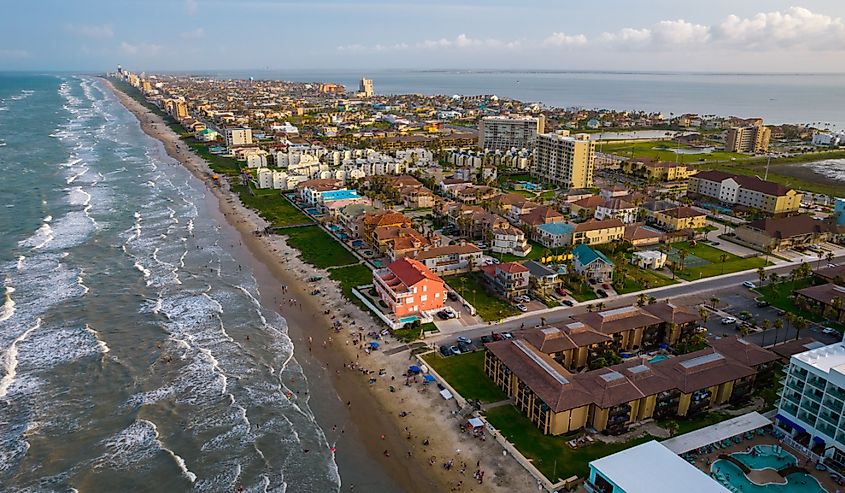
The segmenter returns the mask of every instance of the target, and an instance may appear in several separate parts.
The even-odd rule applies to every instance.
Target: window
[[[420,302],[426,302],[428,300],[428,296],[426,295],[422,295],[420,298]]]

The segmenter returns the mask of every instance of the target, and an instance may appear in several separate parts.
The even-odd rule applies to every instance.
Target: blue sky
[[[841,17],[841,0],[790,1],[766,0],[688,2],[656,0],[608,0],[601,2],[570,2],[562,0],[430,0],[416,3],[402,0],[333,1],[231,0],[46,0],[27,2],[0,0],[0,69],[106,70],[120,63],[135,70],[300,69],[467,68],[518,69],[681,70],[764,72],[845,71],[845,22]]]

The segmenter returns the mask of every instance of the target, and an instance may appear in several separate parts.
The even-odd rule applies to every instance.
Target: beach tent
[[[380,347],[379,343],[375,342],[370,342],[369,345],[372,350],[378,349]]]
[[[482,420],[474,417],[469,419],[468,422],[473,428],[477,428],[485,426]]]
[[[445,389],[444,389],[440,391],[440,395],[446,400],[449,400],[453,398],[453,396],[449,390]]]
[[[409,367],[408,373],[416,375],[417,374],[421,373],[421,370],[419,366],[413,365]]]
[[[430,383],[435,382],[435,378],[431,375],[425,375],[424,379],[425,383]]]

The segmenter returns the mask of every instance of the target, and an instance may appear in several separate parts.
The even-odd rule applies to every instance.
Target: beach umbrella
[[[435,378],[431,375],[425,375],[424,380],[426,383],[430,383],[435,381]]]
[[[409,367],[409,372],[413,374],[417,374],[421,372],[421,370],[419,366],[413,365]]]
[[[375,342],[370,342],[369,346],[370,344],[371,349],[376,349],[380,347],[379,343]]]

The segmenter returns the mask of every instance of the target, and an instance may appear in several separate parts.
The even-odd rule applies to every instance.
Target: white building
[[[247,166],[249,168],[266,168],[268,165],[267,152],[263,150],[259,150],[250,152],[245,155]]]
[[[544,116],[537,117],[519,116],[490,116],[482,118],[479,125],[479,147],[483,149],[508,151],[513,148],[519,149],[532,148],[538,135],[544,132]]]
[[[667,260],[667,254],[659,251],[651,250],[644,251],[634,251],[632,257],[632,263],[636,266],[645,269],[659,270],[663,268]]]
[[[637,220],[637,207],[631,203],[619,198],[613,198],[597,206],[594,215],[595,219],[600,220],[616,218],[621,220],[624,224],[631,224]]]
[[[252,130],[248,128],[225,128],[225,142],[228,147],[243,145],[249,145],[253,143],[252,134]]]
[[[845,131],[841,131],[837,133],[825,132],[815,132],[812,138],[812,144],[818,146],[824,146],[833,147],[841,145],[845,145]]]
[[[361,78],[359,85],[359,92],[362,97],[366,97],[368,98],[374,96],[374,87],[373,80],[365,78]]]
[[[809,444],[840,464],[845,464],[845,416],[843,406],[845,402],[845,343],[841,342],[825,346],[820,343],[811,343],[808,351],[792,356],[786,374],[777,413],[775,417],[777,423],[794,436],[805,433],[810,435]]]

